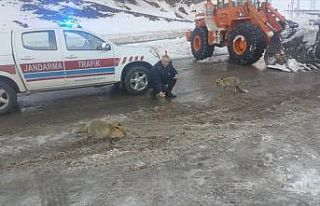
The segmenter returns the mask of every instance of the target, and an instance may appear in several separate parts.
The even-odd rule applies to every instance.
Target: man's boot
[[[166,97],[169,98],[176,98],[177,96],[173,94],[171,93],[173,92],[166,92]]]
[[[151,88],[150,95],[152,99],[156,99],[157,98],[156,93],[153,88],[152,90]]]
[[[177,96],[173,94],[172,95],[172,91],[176,83],[176,81],[177,80],[173,79],[169,82],[166,92],[166,97],[171,98],[176,98]]]

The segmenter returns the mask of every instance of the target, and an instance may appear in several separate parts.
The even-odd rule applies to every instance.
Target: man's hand
[[[161,91],[161,93],[160,91],[158,95],[163,98],[166,96],[164,92]]]
[[[177,80],[178,78],[179,80],[179,75],[177,73],[174,78],[173,76],[173,79]]]

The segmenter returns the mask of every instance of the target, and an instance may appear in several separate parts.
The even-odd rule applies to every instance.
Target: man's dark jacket
[[[166,85],[173,81],[174,81],[174,77],[176,76],[177,72],[175,68],[173,66],[171,62],[165,69],[163,66],[160,60],[157,64],[155,64],[151,70],[149,77],[150,84],[151,86],[157,93],[161,91],[165,92],[166,90]]]

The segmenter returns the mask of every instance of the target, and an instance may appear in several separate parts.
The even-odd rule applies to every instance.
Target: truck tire
[[[208,32],[206,28],[204,27],[198,27],[197,29],[196,27],[192,33],[191,40],[191,48],[193,56],[198,60],[202,60],[212,56],[213,54],[214,48],[215,47],[208,44]]]
[[[230,57],[232,61],[242,65],[249,65],[254,63],[258,61],[262,56],[266,47],[265,45],[265,41],[263,33],[260,28],[252,24],[247,22],[248,23],[243,23],[236,26],[229,32],[228,37],[228,49]]]
[[[123,81],[124,88],[129,94],[134,95],[144,94],[147,91],[148,87],[148,78],[149,70],[146,68],[142,66],[137,66],[130,68],[126,73],[124,77],[124,83]]]
[[[6,114],[12,111],[12,109],[16,107],[17,105],[17,94],[14,88],[12,87],[8,84],[4,82],[0,82],[0,115]]]

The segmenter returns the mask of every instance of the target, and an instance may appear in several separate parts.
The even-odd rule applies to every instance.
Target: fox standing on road
[[[240,87],[240,79],[236,77],[229,77],[223,78],[225,77],[220,77],[216,79],[216,86],[219,87],[223,87],[224,89],[224,90],[228,87],[232,87],[234,92],[234,94],[239,93],[248,93],[248,90],[245,90]]]

